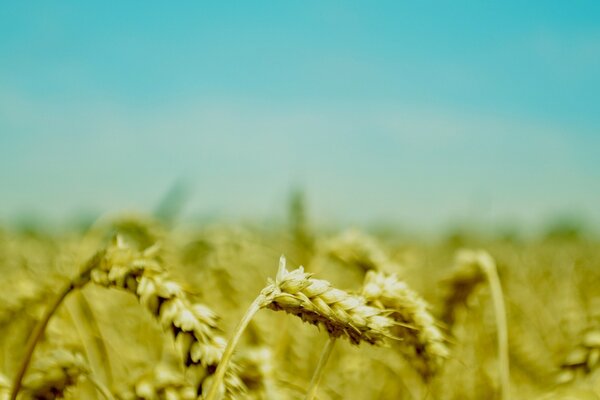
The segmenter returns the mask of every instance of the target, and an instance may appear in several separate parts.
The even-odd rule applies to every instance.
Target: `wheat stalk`
[[[316,396],[317,391],[322,377],[324,369],[333,351],[336,342],[336,338],[329,337],[326,344],[323,349],[320,356],[319,361],[311,379],[305,398],[305,400],[313,400]]]
[[[212,400],[216,399],[222,379],[227,369],[229,360],[246,327],[256,313],[262,308],[267,308],[277,311],[283,311],[299,317],[304,321],[324,328],[332,338],[344,337],[354,344],[365,342],[372,344],[381,344],[385,338],[391,337],[390,328],[395,324],[382,310],[366,305],[363,297],[334,288],[328,281],[315,279],[301,267],[292,271],[287,271],[285,257],[281,256],[279,267],[275,281],[271,280],[249,307],[228,344],[222,359],[215,374],[215,380],[208,393],[207,400]]]
[[[82,287],[90,281],[92,269],[96,268],[104,252],[98,252],[88,261],[78,276],[68,283],[59,293],[54,300],[49,306],[42,317],[37,323],[29,337],[28,341],[26,345],[25,354],[14,378],[10,399],[15,400],[22,384],[22,380],[28,367],[37,344],[42,337],[49,321],[59,307],[70,292],[74,290]]]
[[[497,271],[496,263],[489,253],[482,251],[478,252],[481,267],[485,275],[489,285],[494,309],[494,314],[496,319],[497,337],[498,365],[501,394],[501,398],[504,400],[510,399],[510,377],[509,364],[508,333],[504,297],[500,280]]]
[[[500,280],[497,271],[496,263],[488,252],[481,250],[463,250],[457,253],[456,262],[457,266],[452,277],[447,281],[453,289],[447,300],[447,307],[443,318],[451,324],[454,320],[455,310],[458,305],[464,303],[478,285],[486,281],[490,289],[496,321],[498,361],[498,368],[500,384],[501,399],[506,400],[510,398],[510,381],[508,335],[504,297]]]
[[[142,304],[171,332],[180,351],[186,366],[194,371],[197,376],[198,393],[202,393],[202,388],[210,383],[210,378],[221,358],[225,345],[225,340],[218,335],[215,315],[207,306],[190,303],[179,284],[171,280],[156,258],[160,246],[156,245],[140,252],[129,247],[117,236],[114,244],[103,251],[97,253],[86,265],[77,277],[70,282],[59,294],[34,329],[27,344],[25,355],[14,380],[11,400],[15,400],[36,345],[42,336],[49,320],[71,291],[82,287],[91,280],[95,283],[107,287],[123,289],[137,296]],[[246,390],[236,374],[236,368],[231,368],[225,380],[225,387],[228,397],[235,398]]]
[[[109,247],[97,268],[92,271],[92,279],[95,283],[108,287],[123,289],[135,295],[143,306],[160,322],[163,327],[172,334],[187,368],[195,371],[197,377],[198,393],[202,393],[210,381],[212,373],[221,359],[226,342],[219,334],[216,315],[205,305],[190,302],[179,284],[171,279],[155,257],[159,247],[155,245],[142,252],[130,248],[122,240],[117,240],[114,246]],[[245,387],[236,373],[237,368],[232,368],[225,379],[226,394],[234,399],[245,392]]]

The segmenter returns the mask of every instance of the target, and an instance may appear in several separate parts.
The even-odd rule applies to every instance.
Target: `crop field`
[[[2,230],[0,236],[0,398],[54,399],[414,399],[600,399],[600,384],[597,367],[600,360],[600,252],[597,242],[578,236],[559,235],[527,240],[458,236],[430,243],[351,229],[321,232],[310,230],[299,211],[288,225],[269,229],[238,225],[174,226],[149,216],[126,215],[100,219],[88,228],[51,234],[33,230]]]
[[[600,1],[241,1],[56,1],[0,1],[0,400],[600,400]]]

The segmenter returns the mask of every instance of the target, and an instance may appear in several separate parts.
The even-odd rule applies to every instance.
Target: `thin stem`
[[[266,300],[265,296],[261,294],[252,303],[239,323],[231,340],[228,342],[214,375],[212,384],[205,399],[207,400],[216,400],[230,360],[237,345],[244,331],[253,317],[265,304]]]
[[[75,287],[70,282],[60,293],[59,295],[47,310],[44,316],[35,326],[32,333],[29,338],[26,347],[25,355],[13,382],[13,388],[10,399],[15,400],[20,389],[23,376],[24,376],[31,359],[33,353],[38,342],[42,336],[51,317],[66,297]]]
[[[316,396],[317,390],[322,377],[324,369],[329,359],[333,349],[336,342],[336,338],[329,337],[327,342],[325,346],[322,351],[317,367],[314,372],[309,385],[309,388],[305,397],[305,400],[313,400]]]
[[[500,280],[498,276],[496,266],[491,258],[482,263],[482,268],[487,278],[491,293],[496,321],[497,329],[498,363],[500,381],[501,399],[506,400],[510,399],[510,375],[509,366],[508,343],[508,337],[505,306],[503,293]]]
[[[29,365],[34,351],[37,344],[43,335],[46,327],[50,319],[69,293],[73,290],[84,286],[90,279],[91,272],[97,265],[102,255],[101,251],[93,257],[88,262],[84,268],[77,277],[67,284],[59,293],[59,294],[47,309],[41,320],[37,323],[29,337],[26,346],[25,354],[13,381],[12,390],[10,400],[16,400],[19,391],[21,387],[22,381]]]

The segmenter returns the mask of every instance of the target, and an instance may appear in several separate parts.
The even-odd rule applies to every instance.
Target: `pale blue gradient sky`
[[[187,214],[215,214],[227,217],[282,217],[290,187],[305,187],[314,216],[324,223],[382,221],[432,229],[461,218],[495,228],[506,223],[539,224],[556,214],[575,213],[600,226],[600,2],[502,2],[493,6],[477,2],[287,2],[217,3],[101,2],[94,4],[5,2],[0,8],[0,220],[31,211],[60,220],[80,210],[108,211],[129,208],[151,209],[175,180],[185,178],[194,188]]]

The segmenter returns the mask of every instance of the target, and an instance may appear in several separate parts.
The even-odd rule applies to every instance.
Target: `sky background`
[[[431,231],[460,220],[494,229],[509,224],[537,226],[558,216],[575,215],[594,227],[600,226],[600,1],[408,2],[325,2],[321,1],[249,2],[55,2],[3,2],[0,8],[0,222],[31,213],[60,221],[82,212],[111,212],[130,209],[152,210],[174,183],[183,179],[191,189],[186,216],[264,220],[284,217],[289,191],[299,186],[305,190],[312,218],[319,223],[362,224],[375,221]]]

